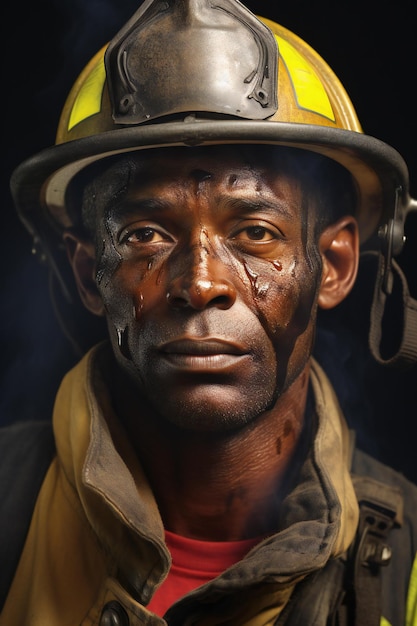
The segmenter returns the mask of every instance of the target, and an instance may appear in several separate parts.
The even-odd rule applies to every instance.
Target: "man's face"
[[[133,174],[125,176],[110,201],[98,201],[99,242],[97,256],[97,283],[105,308],[117,360],[134,381],[142,399],[163,419],[186,429],[215,432],[239,428],[273,406],[275,402],[304,369],[310,356],[314,333],[316,304],[321,268],[320,258],[313,243],[313,219],[305,209],[306,201],[294,177],[267,164],[249,160],[239,149],[223,147],[219,149],[164,151],[139,156]]]

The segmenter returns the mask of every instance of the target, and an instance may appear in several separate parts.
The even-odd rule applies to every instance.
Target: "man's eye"
[[[245,241],[271,241],[274,237],[273,233],[265,227],[257,225],[258,226],[250,226],[243,229],[234,236],[235,240]]]
[[[159,232],[153,228],[146,226],[148,227],[137,228],[133,230],[130,230],[122,234],[121,241],[123,243],[137,244],[154,243],[158,243],[167,239]]]

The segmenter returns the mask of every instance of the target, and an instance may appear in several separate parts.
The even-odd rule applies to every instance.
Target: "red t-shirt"
[[[223,542],[202,541],[188,538],[166,531],[165,536],[167,545],[172,557],[172,566],[166,579],[156,592],[147,608],[162,617],[168,608],[177,600],[188,592],[216,577],[229,567],[243,558],[253,546],[259,542],[260,538],[239,541]]]

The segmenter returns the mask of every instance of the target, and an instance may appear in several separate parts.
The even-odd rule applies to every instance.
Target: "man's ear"
[[[93,315],[104,316],[104,308],[102,300],[95,281],[95,264],[96,260],[94,244],[80,237],[72,231],[66,231],[63,236],[64,241],[69,261],[71,265],[80,297],[84,305]]]
[[[356,280],[359,260],[359,234],[357,220],[351,216],[345,216],[324,230],[319,239],[319,248],[323,262],[323,268],[321,284],[318,299],[318,306],[323,309],[331,309],[344,300],[351,290]]]

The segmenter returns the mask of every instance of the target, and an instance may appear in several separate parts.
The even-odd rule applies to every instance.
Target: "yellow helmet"
[[[65,192],[72,177],[91,162],[113,154],[159,146],[240,143],[274,144],[299,147],[326,155],[344,165],[352,174],[358,189],[358,217],[362,242],[368,240],[395,215],[395,253],[401,249],[405,216],[410,204],[407,168],[401,156],[392,147],[363,133],[352,104],[341,83],[327,64],[309,45],[287,29],[269,20],[257,17],[236,0],[219,0],[215,6],[208,0],[145,0],[138,10],[109,44],[99,51],[82,72],[70,93],[62,111],[55,145],[22,163],[12,175],[11,188],[19,215],[32,234],[46,246],[49,237],[60,236],[60,230],[72,224],[65,207]]]
[[[406,215],[417,206],[409,194],[408,170],[400,154],[386,143],[363,133],[354,108],[341,83],[328,65],[307,43],[282,26],[264,18],[258,18],[237,0],[155,0],[154,0],[145,1],[109,44],[99,51],[85,68],[74,85],[63,108],[55,144],[22,163],[12,174],[11,191],[20,217],[34,238],[35,248],[49,263],[65,290],[61,267],[63,258],[62,231],[73,224],[64,202],[68,185],[78,172],[93,162],[111,155],[159,147],[249,143],[291,146],[322,154],[342,164],[352,175],[357,187],[357,215],[362,244],[381,251],[384,262],[379,288],[387,292],[392,256],[398,255],[402,248]]]

